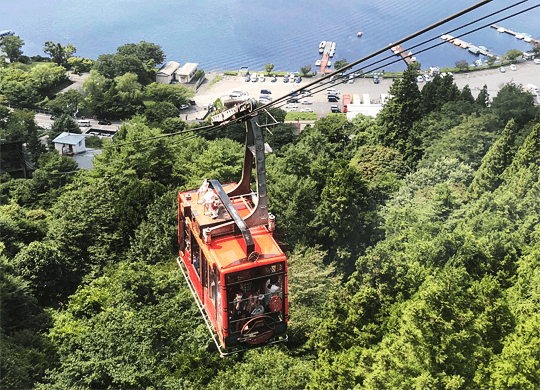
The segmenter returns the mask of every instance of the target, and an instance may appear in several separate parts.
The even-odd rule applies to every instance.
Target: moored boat
[[[358,37],[361,37],[363,34],[362,30],[361,32],[360,30],[357,34]]]

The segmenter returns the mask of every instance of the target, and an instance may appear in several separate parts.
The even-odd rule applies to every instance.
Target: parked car
[[[426,74],[424,75],[423,76],[423,77],[426,82],[430,82],[431,80],[430,76]]]
[[[355,77],[354,74],[350,74],[349,77],[348,83],[351,84],[355,82],[354,77]]]
[[[272,101],[272,97],[268,95],[264,94],[261,94],[260,97],[260,99],[264,99],[270,101]]]
[[[50,120],[55,120],[56,118],[56,116],[55,115],[51,115]]]
[[[102,119],[104,120],[99,120],[98,123],[100,125],[111,125],[111,122],[108,120]]]
[[[417,82],[419,82],[419,83],[424,81],[423,77],[421,76],[417,76]]]
[[[189,108],[189,105],[184,104],[180,106],[179,109],[182,110]]]
[[[507,72],[506,71],[505,68],[501,66],[500,68],[500,72],[503,73]]]
[[[337,102],[339,99],[340,98],[336,95],[328,95],[328,101],[331,102]]]
[[[373,81],[375,84],[379,84],[380,82],[379,78],[376,74],[373,79]]]
[[[510,68],[512,71],[516,71],[517,69],[517,68],[513,63],[511,66],[510,64]]]
[[[288,76],[286,75],[283,77],[283,81],[284,83],[288,83],[289,81]]]
[[[303,80],[302,79],[301,77],[297,77],[295,81],[297,83],[299,83]]]
[[[304,105],[310,105],[314,103],[310,100],[303,100],[302,103]]]
[[[304,107],[306,108],[302,108],[301,111],[302,112],[313,112],[313,108],[309,107]]]
[[[259,77],[259,82],[264,82],[265,80],[265,78],[263,74],[262,73]]]
[[[245,80],[247,82],[251,81],[250,80],[250,75],[246,75]]]
[[[256,82],[258,78],[257,79],[257,75],[258,74],[254,73],[252,75],[251,73],[250,80],[252,82]]]
[[[261,92],[259,93],[267,95],[273,94],[272,93],[270,90],[266,89],[261,89]]]
[[[302,96],[303,95],[305,97],[307,97],[312,96],[312,92],[308,90],[304,90],[300,92]]]
[[[534,63],[536,64],[540,64],[540,59],[536,58],[538,59],[534,59]]]
[[[298,105],[293,103],[289,103],[284,106],[286,110],[287,109],[297,109],[298,107]]]
[[[287,101],[287,103],[298,103],[298,99],[293,97],[294,98],[289,98]]]
[[[271,79],[271,82],[276,82],[277,80],[277,78],[274,74]]]
[[[331,108],[331,112],[334,113],[340,113],[341,111],[337,105],[332,105]]]

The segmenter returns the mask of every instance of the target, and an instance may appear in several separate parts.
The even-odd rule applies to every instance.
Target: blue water
[[[7,29],[15,31],[24,41],[23,51],[25,55],[43,55],[42,48],[45,41],[75,44],[77,50],[76,55],[96,59],[100,54],[115,53],[118,46],[143,40],[161,45],[169,61],[200,63],[199,68],[207,70],[234,70],[244,66],[261,71],[266,63],[274,63],[275,70],[298,71],[301,66],[312,65],[319,59],[318,46],[322,40],[337,42],[336,51],[333,61],[344,58],[352,62],[458,11],[472,5],[475,1],[392,0],[290,1],[285,0],[250,2],[235,0],[164,0],[152,2],[143,0],[0,0],[0,30]],[[508,34],[498,33],[491,27],[461,38],[467,42],[492,48],[493,53],[501,55],[510,49],[529,50],[531,45]],[[421,48],[412,49],[424,69],[430,66],[453,66],[457,60],[475,61],[478,57],[461,48],[446,43],[427,52],[416,54]],[[495,0],[487,5],[427,34],[414,42],[437,37],[432,44],[441,43],[440,35],[455,27],[514,3],[515,0]],[[540,7],[529,12],[497,24],[540,37]],[[372,67],[389,71],[405,69],[403,60],[391,65],[387,61]],[[470,27],[466,31],[515,12],[511,10]],[[540,4],[540,0],[532,0],[514,9],[519,10]],[[392,54],[388,49],[379,59]],[[357,31],[363,31],[363,37],[357,38]],[[403,44],[407,50],[413,44]]]

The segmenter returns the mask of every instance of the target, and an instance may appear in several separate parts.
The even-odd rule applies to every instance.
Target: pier
[[[508,29],[494,24],[490,27],[495,28],[497,32],[506,33],[513,35],[518,39],[522,39],[526,42],[537,45],[540,44],[540,40],[535,39],[530,36],[529,34],[516,32],[510,29]]]
[[[404,61],[408,64],[412,62],[416,62],[410,57],[412,56],[412,52],[411,51],[408,55],[407,53],[402,47],[401,45],[397,45],[392,47],[391,46],[391,51],[396,55],[400,55]]]
[[[497,57],[497,56],[489,52],[487,48],[483,46],[477,46],[454,37],[448,34],[446,34],[441,36],[441,39],[446,40],[446,41],[464,49],[468,49],[470,53],[477,54],[481,54],[488,57]]]
[[[323,49],[322,58],[320,61],[320,68],[319,72],[322,73],[331,73],[331,69],[326,68],[330,68],[331,64],[330,58],[333,57],[335,51],[336,43],[334,42],[326,41],[324,47],[321,49]]]

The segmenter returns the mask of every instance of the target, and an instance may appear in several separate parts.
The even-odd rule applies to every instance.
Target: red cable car
[[[266,192],[264,142],[257,118],[252,116],[247,123],[246,144],[243,174],[240,183],[221,184],[216,180],[205,180],[201,188],[178,193],[178,238],[180,249],[178,263],[221,355],[225,356],[252,347],[286,341],[288,316],[287,259],[273,237],[275,218],[268,212]],[[251,179],[254,154],[256,163],[257,181],[257,192],[251,191]],[[229,123],[222,113],[211,118],[213,122]],[[243,108],[249,112],[253,108],[250,104]]]

